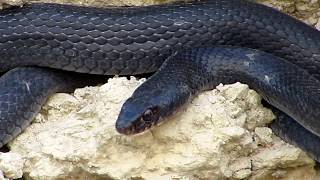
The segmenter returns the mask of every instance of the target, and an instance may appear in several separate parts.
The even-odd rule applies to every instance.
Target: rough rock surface
[[[24,164],[24,160],[23,160],[21,155],[17,153],[14,153],[11,152],[7,153],[0,153],[0,170],[4,172],[7,178],[10,178],[14,179],[22,177],[23,173],[22,169]],[[1,179],[1,175],[0,175],[0,179]],[[3,173],[2,175],[3,177]]]
[[[133,78],[129,81],[125,78],[115,78],[100,87],[89,87],[76,90],[73,95],[65,94],[57,94],[51,98],[31,126],[11,144],[11,153],[21,154],[26,161],[23,170],[27,178],[34,179],[97,179],[101,178],[120,179],[136,178],[149,179],[189,179],[206,178],[215,179],[232,178],[236,179],[251,178],[273,178],[284,177],[289,178],[291,174],[301,178],[311,177],[315,174],[314,163],[304,152],[283,142],[272,134],[269,128],[259,126],[264,125],[271,121],[274,117],[271,111],[263,107],[260,103],[260,96],[246,85],[238,83],[225,86],[220,85],[214,90],[203,93],[163,125],[141,135],[128,137],[120,135],[115,131],[114,124],[122,104],[143,80],[138,81]],[[308,171],[308,175],[303,174]]]
[[[318,0],[279,0],[281,1],[275,0],[257,0],[255,1],[261,2],[266,5],[274,7],[293,16],[294,16],[303,21],[311,25],[317,25],[318,28],[320,25],[320,10],[319,12],[320,6],[320,1]]]
[[[23,0],[0,0],[0,9],[1,9],[11,6],[22,6],[23,4]]]
[[[114,129],[115,120],[123,102],[141,82],[134,79],[114,78],[108,83],[99,87],[91,87],[76,90],[74,94],[57,94],[51,98],[31,126],[11,144],[11,151],[0,155],[0,169],[8,179],[21,177],[23,171],[25,179],[125,179],[129,178],[140,179],[278,179],[315,179],[314,161],[299,149],[285,143],[273,135],[272,131],[264,126],[273,119],[272,113],[261,106],[259,96],[245,85],[237,84],[226,86],[220,86],[215,90],[203,93],[178,114],[166,123],[140,136],[126,137],[117,134]],[[264,3],[276,7],[297,17],[316,27],[320,27],[319,0],[293,0],[289,1],[259,0]],[[49,2],[75,3],[85,5],[105,6],[110,5],[146,5],[163,2],[167,2],[171,0],[123,0],[119,1],[85,0],[43,0]],[[5,4],[20,5],[23,0],[7,0]]]
[[[174,179],[192,179],[197,177],[214,179],[229,178],[241,179],[246,178],[265,178],[288,177],[292,173],[309,171],[309,175],[315,175],[313,168],[314,162],[300,150],[281,141],[271,133],[270,129],[256,126],[266,124],[274,118],[273,113],[260,104],[260,96],[246,85],[238,83],[233,85],[218,86],[216,90],[205,92],[191,102],[189,106],[183,109],[164,124],[152,130],[141,135],[128,137],[120,135],[115,131],[114,124],[122,104],[143,80],[138,81],[134,79],[116,78],[99,87],[89,87],[76,90],[73,95],[65,94],[57,94],[51,98],[31,126],[11,144],[11,152],[21,154],[26,160],[23,171],[29,179],[55,179],[59,178],[68,179],[91,178],[96,179],[100,178],[121,179],[134,178],[153,179],[157,178]]]

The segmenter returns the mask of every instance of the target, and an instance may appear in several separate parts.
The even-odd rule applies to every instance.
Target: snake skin
[[[159,113],[162,120],[169,116],[198,93],[202,91],[212,89],[221,83],[225,84],[234,83],[239,81],[247,84],[258,92],[267,102],[276,107],[297,121],[304,127],[320,137],[320,123],[319,119],[320,115],[320,81],[303,69],[284,60],[262,52],[243,48],[231,47],[217,47],[215,48],[195,48],[179,52],[167,60],[155,75],[150,78],[147,82],[138,87],[131,97],[127,100],[123,106],[116,124],[117,130],[126,134],[134,134],[145,128],[137,127],[130,129],[131,126],[138,126],[142,122],[136,121],[147,108],[156,109]],[[132,130],[127,132],[126,130]]]
[[[20,66],[33,66],[53,68],[84,73],[111,75],[117,74],[124,75],[131,75],[152,72],[156,71],[169,56],[179,50],[202,46],[225,45],[239,46],[257,49],[267,52],[291,62],[306,70],[316,78],[320,80],[320,36],[318,31],[290,17],[271,8],[246,1],[232,0],[206,0],[180,4],[176,4],[146,7],[99,9],[90,7],[79,7],[67,5],[45,4],[35,4],[27,5],[22,8],[11,8],[0,12],[0,71],[4,72]],[[2,128],[0,134],[0,141],[4,144],[24,128],[30,122],[23,117],[17,120],[8,116],[19,117],[5,109],[1,115],[0,125]],[[47,94],[37,106],[25,107],[21,112],[35,112],[39,110],[40,105],[52,91],[44,89]],[[24,98],[8,100],[10,106],[15,104],[26,103]],[[4,82],[16,76],[10,73],[0,79]],[[31,76],[25,74],[25,78],[36,76],[36,72],[30,72]],[[17,82],[15,86],[26,87],[26,85]],[[312,128],[314,124],[306,122],[305,125]],[[39,72],[44,77],[48,77],[44,72]],[[35,113],[31,113],[25,116],[31,117]],[[49,81],[44,78],[38,81]],[[194,85],[198,85],[197,81],[193,81]],[[9,120],[3,120],[6,115]]]
[[[269,106],[266,106],[271,109],[272,109],[273,113],[277,116],[276,120],[274,121],[269,125],[273,132],[282,139],[287,142],[296,146],[300,148],[306,152],[314,159],[318,162],[320,162],[320,140],[319,136],[316,135],[312,133],[302,126],[297,122],[279,110],[273,107]]]
[[[290,17],[265,6],[238,0],[210,0],[185,4],[180,4],[133,8],[100,9],[84,7],[77,7],[68,5],[38,4],[27,5],[22,8],[14,8],[0,12],[0,53],[1,57],[0,64],[0,70],[5,71],[14,67],[28,65],[42,66],[86,73],[115,75],[120,74],[130,75],[153,72],[159,68],[166,57],[178,49],[198,46],[221,45],[234,45],[258,49],[272,53],[307,68],[309,72],[319,77],[318,72],[320,65],[320,40],[319,33],[314,29]]]

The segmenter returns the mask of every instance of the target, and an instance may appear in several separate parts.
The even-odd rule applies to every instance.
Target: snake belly
[[[22,8],[11,8],[0,12],[0,71],[4,72],[22,66],[33,66],[51,68],[82,73],[110,75],[131,75],[155,72],[167,58],[179,50],[197,47],[222,45],[246,47],[267,52],[305,69],[313,77],[320,79],[320,32],[291,17],[271,8],[247,1],[231,0],[205,0],[186,3],[171,4],[158,6],[102,9],[89,7],[80,7],[68,5],[46,4],[33,4],[27,5]],[[17,132],[3,128],[0,137],[1,143],[5,144],[15,136]],[[1,127],[25,127],[23,121],[13,119],[0,122]],[[313,124],[306,123],[316,131],[320,128],[319,124],[316,120]],[[9,100],[8,104],[14,104]]]

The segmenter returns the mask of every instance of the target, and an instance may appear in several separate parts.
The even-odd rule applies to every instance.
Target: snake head
[[[172,83],[162,83],[161,85],[157,85],[156,78],[147,81],[139,87],[136,90],[133,94],[123,105],[117,120],[116,123],[116,130],[120,133],[126,135],[131,135],[141,133],[150,128],[161,123],[174,113],[184,104],[188,101],[191,95],[190,90],[183,85],[176,84]]]
[[[159,106],[151,104],[148,103],[139,98],[138,99],[134,98],[129,98],[124,104],[121,110],[118,118],[116,124],[116,130],[120,133],[125,135],[129,135],[136,134],[143,132],[148,129],[158,124],[162,118],[161,115],[161,109]]]

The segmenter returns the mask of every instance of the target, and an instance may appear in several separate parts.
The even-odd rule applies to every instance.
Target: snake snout
[[[116,129],[120,134],[129,135],[137,134],[143,132],[157,124],[161,116],[160,115],[160,108],[157,106],[153,106],[134,99],[129,98],[125,103],[122,108],[118,118],[116,122]]]

